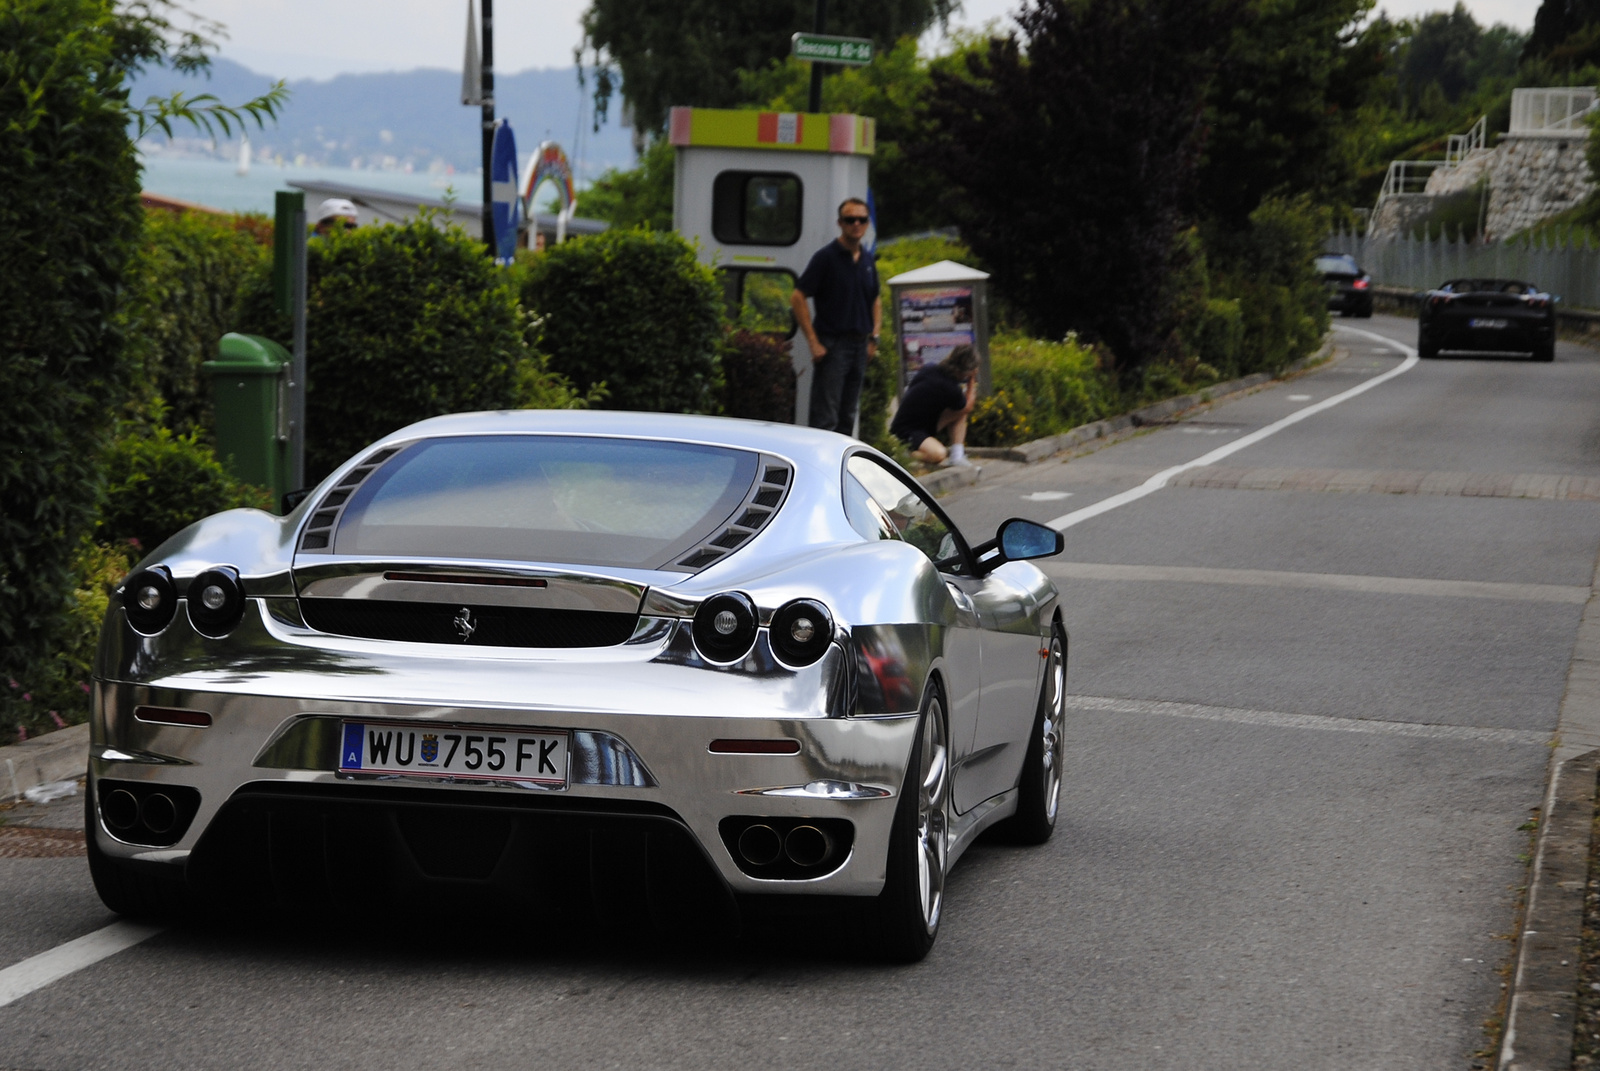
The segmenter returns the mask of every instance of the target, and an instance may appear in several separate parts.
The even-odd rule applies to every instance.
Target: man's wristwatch
[[[880,336],[877,334],[872,334],[868,336],[868,340],[874,344],[878,344],[880,341]]]

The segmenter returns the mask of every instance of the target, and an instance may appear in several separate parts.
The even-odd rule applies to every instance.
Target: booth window
[[[798,279],[792,271],[779,269],[723,268],[719,269],[729,318],[737,328],[788,338],[792,337],[797,328],[790,300]]]
[[[715,178],[713,186],[713,234],[718,242],[725,244],[791,245],[798,241],[801,233],[802,182],[795,174],[739,171],[724,171]]]

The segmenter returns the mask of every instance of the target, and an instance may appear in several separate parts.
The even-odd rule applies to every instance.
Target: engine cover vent
[[[379,467],[410,444],[403,444],[385,448],[369,456],[340,480],[311,513],[310,518],[300,536],[299,551],[309,553],[331,553],[331,540],[344,506],[364,480]]]
[[[793,473],[790,465],[781,459],[765,455],[761,458],[762,477],[731,515],[729,523],[708,540],[693,549],[668,568],[696,572],[707,567],[743,545],[765,527],[782,506],[793,483]]]

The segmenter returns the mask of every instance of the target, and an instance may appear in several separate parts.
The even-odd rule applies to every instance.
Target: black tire
[[[1065,715],[1066,647],[1059,628],[1053,628],[1047,665],[1018,788],[1017,812],[1001,827],[1005,839],[1017,844],[1038,845],[1047,842],[1053,833],[1058,812],[1064,762],[1063,734]]]
[[[1360,309],[1356,314],[1358,318],[1369,319],[1373,316],[1373,305],[1369,302]]]
[[[129,918],[152,921],[172,921],[189,913],[194,905],[180,870],[159,864],[119,860],[108,857],[100,849],[97,842],[98,824],[92,781],[85,789],[85,843],[91,877],[95,888],[103,903],[112,911]]]
[[[888,852],[886,882],[874,905],[876,940],[881,957],[892,962],[911,963],[922,960],[934,944],[942,916],[943,896],[948,860],[950,801],[950,771],[947,727],[944,719],[943,700],[932,682],[925,691],[919,724],[893,824]]]
[[[1417,349],[1420,358],[1425,360],[1436,359],[1439,355],[1439,347],[1423,338],[1419,338]]]
[[[1553,342],[1536,349],[1533,353],[1532,360],[1536,362],[1540,362],[1549,363],[1554,361],[1555,353],[1555,346]]]

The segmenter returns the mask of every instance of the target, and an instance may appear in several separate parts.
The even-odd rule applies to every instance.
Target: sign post
[[[307,217],[304,191],[277,191],[275,197],[273,284],[275,304],[279,312],[292,317],[293,333],[288,393],[289,475],[291,490],[305,487],[306,406],[305,389],[307,375],[306,332],[307,270]]]

